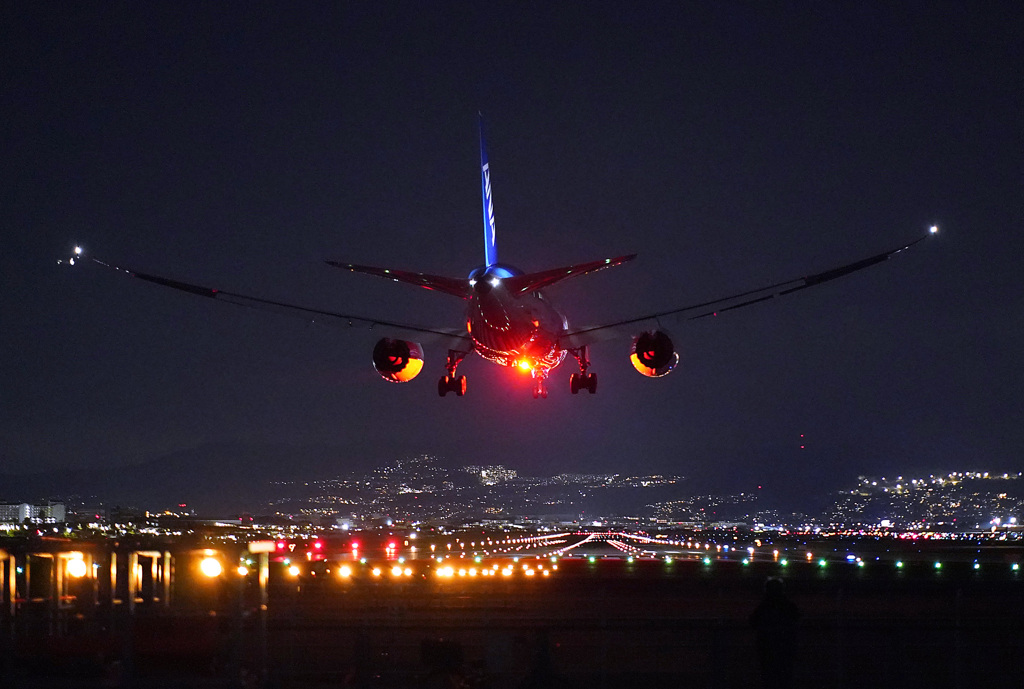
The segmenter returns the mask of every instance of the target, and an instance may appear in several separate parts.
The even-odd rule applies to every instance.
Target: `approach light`
[[[200,563],[200,571],[206,576],[210,578],[214,578],[220,575],[223,570],[222,566],[219,561],[214,557],[205,557]]]
[[[84,560],[80,557],[76,557],[69,560],[66,566],[68,575],[74,578],[83,578],[87,572],[87,566]]]

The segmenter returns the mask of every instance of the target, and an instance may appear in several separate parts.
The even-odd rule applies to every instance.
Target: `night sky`
[[[424,451],[456,464],[503,463],[528,474],[662,471],[697,477],[716,490],[822,491],[867,474],[1021,469],[1024,444],[1024,233],[1024,59],[1021,3],[643,3],[640,11],[625,3],[34,3],[3,3],[0,303],[0,473],[130,464],[213,443],[339,448],[324,474]],[[570,360],[552,373],[550,399],[533,400],[529,376],[469,357],[460,369],[470,382],[466,398],[436,396],[446,345],[425,341],[427,364],[421,377],[406,385],[384,383],[370,365],[371,348],[385,332],[332,327],[192,297],[89,266],[57,265],[80,242],[90,254],[140,270],[267,298],[439,327],[459,327],[464,307],[458,299],[325,266],[324,258],[465,277],[482,259],[477,111],[486,117],[500,259],[528,271],[636,252],[636,262],[558,285],[546,294],[579,327],[688,304],[824,269],[895,247],[938,224],[942,234],[889,261],[841,280],[713,319],[663,323],[676,340],[683,361],[666,379],[646,380],[628,364],[628,336],[591,348],[600,393],[569,395]]]

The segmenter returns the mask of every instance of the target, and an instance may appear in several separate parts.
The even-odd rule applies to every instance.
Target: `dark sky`
[[[127,464],[214,442],[339,447],[336,472],[356,457],[383,461],[412,452],[434,452],[454,463],[503,463],[535,475],[569,471],[670,472],[706,477],[723,490],[782,485],[801,490],[840,485],[859,475],[959,469],[1020,469],[1024,438],[1024,289],[1022,285],[1024,11],[1020,3],[644,3],[641,11],[625,3],[10,3],[3,3],[0,303],[0,472]],[[476,112],[487,117],[500,258],[528,271],[637,251],[635,263],[554,287],[547,294],[579,326],[683,305],[819,270],[897,246],[938,222],[942,235],[891,261],[831,284],[712,320],[665,324],[677,341],[683,363],[667,379],[645,380],[628,364],[629,337],[598,344],[591,354],[602,387],[596,396],[568,394],[569,362],[553,373],[551,398],[533,401],[528,377],[471,358],[460,369],[470,380],[466,398],[437,398],[445,347],[428,342],[425,373],[408,385],[385,384],[372,369],[369,352],[381,332],[327,327],[199,299],[86,266],[57,265],[78,242],[94,255],[159,274],[285,301],[446,327],[463,322],[458,299],[327,267],[324,258],[463,276],[482,261]]]

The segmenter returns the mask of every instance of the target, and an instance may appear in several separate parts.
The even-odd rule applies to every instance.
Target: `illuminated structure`
[[[580,369],[570,375],[570,393],[597,392],[597,376],[590,370],[588,346],[626,327],[642,330],[633,337],[628,357],[638,372],[647,377],[662,377],[672,371],[680,359],[670,336],[661,329],[659,319],[670,316],[695,319],[746,306],[827,282],[882,262],[922,241],[923,237],[884,252],[833,269],[695,304],[591,327],[571,329],[567,318],[550,303],[542,291],[565,279],[599,271],[631,261],[635,253],[529,273],[498,261],[491,174],[480,118],[481,177],[484,230],[484,264],[472,270],[466,278],[444,276],[327,260],[328,265],[441,292],[466,302],[465,332],[459,332],[305,307],[192,284],[113,265],[92,257],[87,260],[145,281],[197,295],[245,306],[257,305],[314,317],[336,318],[351,325],[357,323],[382,326],[413,337],[425,335],[442,338],[449,343],[445,375],[438,380],[439,396],[452,392],[461,397],[467,390],[466,376],[456,373],[462,360],[472,351],[490,362],[530,374],[533,379],[533,398],[548,397],[547,377],[570,354]],[[415,379],[424,367],[423,348],[418,342],[384,336],[375,344],[371,359],[377,372],[388,382],[403,383]],[[79,246],[69,264],[85,258]],[[938,232],[934,225],[928,234]]]

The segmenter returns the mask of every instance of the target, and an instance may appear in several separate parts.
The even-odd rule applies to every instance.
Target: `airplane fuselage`
[[[522,273],[505,265],[476,268],[469,277],[472,293],[468,300],[467,313],[467,328],[474,344],[474,350],[485,359],[503,366],[518,367],[543,377],[562,362],[568,352],[557,345],[559,337],[569,329],[566,318],[552,306],[539,290],[519,295],[505,286],[505,279]]]

